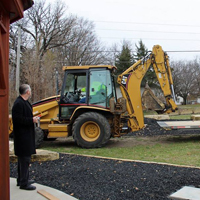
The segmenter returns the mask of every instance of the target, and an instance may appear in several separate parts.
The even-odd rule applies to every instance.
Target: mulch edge
[[[101,159],[114,160],[118,161],[131,162],[136,162],[140,163],[153,164],[164,165],[178,167],[189,168],[200,169],[200,167],[193,166],[183,165],[178,165],[169,163],[159,162],[148,161],[134,160],[129,159],[115,158],[109,157],[97,156],[82,154],[66,153],[62,153],[60,154],[72,155],[79,156],[88,157]]]

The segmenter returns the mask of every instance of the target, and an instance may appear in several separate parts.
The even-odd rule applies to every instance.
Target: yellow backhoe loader
[[[44,136],[48,138],[55,138],[72,136],[77,144],[78,145],[84,148],[93,148],[100,147],[106,144],[111,137],[119,137],[129,132],[136,131],[144,128],[144,120],[142,106],[140,87],[143,78],[150,66],[152,66],[157,76],[158,81],[164,94],[166,101],[164,112],[171,112],[177,109],[174,98],[173,82],[167,54],[162,50],[161,46],[156,45],[148,56],[129,67],[126,71],[119,75],[117,81],[121,89],[122,97],[117,100],[114,78],[113,74],[117,67],[108,65],[88,66],[67,66],[63,67],[65,74],[61,92],[61,95],[47,98],[33,104],[33,116],[40,116],[40,121],[39,128],[36,129],[36,147],[40,144]],[[12,120],[10,120],[10,132],[12,132]]]

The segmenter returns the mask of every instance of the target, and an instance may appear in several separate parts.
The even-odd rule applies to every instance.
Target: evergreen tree
[[[129,42],[124,42],[122,48],[121,52],[116,56],[116,60],[115,64],[117,68],[117,75],[121,74],[121,73],[127,69],[132,65],[133,65],[134,61],[133,57],[131,53],[131,49],[130,44],[127,43]]]
[[[147,55],[148,54],[148,50],[142,41],[141,39],[139,42],[139,43],[138,47],[136,43],[135,47],[136,45],[136,55],[133,57],[135,57],[135,61],[136,59],[137,61],[141,59]]]
[[[147,81],[150,87],[153,86],[157,86],[156,81],[157,83],[157,78],[155,73],[153,69],[153,67],[150,67],[147,72],[142,81],[141,85],[144,87]],[[148,52],[148,50],[142,41],[141,39],[139,42],[139,43],[138,47],[136,43],[135,47],[136,45],[136,55],[134,56],[136,61],[140,60],[146,56],[147,56]]]

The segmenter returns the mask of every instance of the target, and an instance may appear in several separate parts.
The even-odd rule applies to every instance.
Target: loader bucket
[[[162,113],[165,108],[165,106],[163,102],[156,97],[152,91],[149,86],[146,86],[144,91],[142,95],[142,103],[145,110],[153,110],[157,112],[158,113]]]

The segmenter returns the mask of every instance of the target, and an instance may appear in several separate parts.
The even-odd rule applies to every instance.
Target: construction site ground
[[[30,177],[36,180],[37,183],[40,184],[57,189],[78,199],[85,200],[99,200],[103,199],[110,200],[140,200],[148,199],[157,200],[169,199],[170,195],[171,195],[179,190],[184,186],[191,186],[196,188],[200,188],[200,169],[193,167],[187,167],[170,165],[162,163],[145,162],[103,158],[97,157],[68,154],[60,154],[60,158],[58,160],[42,162],[35,162],[31,164],[30,171]],[[114,147],[132,146],[140,144],[153,144],[156,142],[155,138],[160,139],[164,142],[170,142],[166,140],[162,140],[162,138],[167,138],[174,134],[179,135],[188,135],[188,130],[183,129],[179,130],[171,130],[167,131],[158,125],[155,119],[145,119],[145,123],[149,125],[145,129],[137,132],[130,133],[120,139],[111,139],[106,146],[111,149]],[[58,139],[52,142],[53,145],[59,146],[77,147],[72,138],[68,138],[66,139]],[[16,178],[17,176],[17,163],[10,163],[10,176]],[[198,129],[189,131],[190,134],[195,134],[195,135],[199,141],[200,137],[198,135],[200,131]],[[144,138],[141,140],[135,140],[135,135]],[[45,142],[44,146],[49,143]]]

